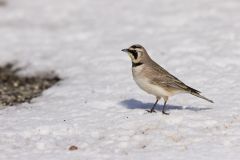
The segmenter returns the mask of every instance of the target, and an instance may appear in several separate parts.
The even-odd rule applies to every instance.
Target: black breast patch
[[[136,63],[133,63],[132,61],[132,67],[136,67],[141,65],[144,64],[140,62]]]

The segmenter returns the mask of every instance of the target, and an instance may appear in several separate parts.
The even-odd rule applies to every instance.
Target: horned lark
[[[136,44],[137,45],[133,45],[126,49],[122,49],[123,52],[127,52],[130,57],[132,61],[132,72],[133,78],[139,87],[148,93],[153,95],[156,96],[156,101],[151,109],[147,111],[151,113],[155,111],[155,107],[160,99],[161,99],[161,96],[164,100],[164,105],[162,111],[163,114],[170,114],[165,112],[167,102],[169,97],[175,95],[179,93],[189,93],[193,95],[206,100],[212,103],[213,103],[213,101],[199,94],[201,93],[201,92],[188,86],[181,81],[177,78],[172,75],[167,71],[151,59],[144,47],[140,45]]]

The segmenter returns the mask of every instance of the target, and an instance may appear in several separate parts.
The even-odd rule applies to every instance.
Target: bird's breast
[[[170,96],[173,94],[162,87],[158,85],[155,85],[151,83],[151,78],[146,76],[147,75],[143,73],[145,72],[144,70],[144,66],[139,66],[132,69],[133,78],[139,87],[143,90],[150,94],[154,95],[158,97],[166,96]]]
[[[133,76],[140,76],[141,75],[144,68],[144,64],[134,67],[132,67],[132,72]]]

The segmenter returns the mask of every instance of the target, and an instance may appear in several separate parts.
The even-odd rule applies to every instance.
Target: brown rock
[[[69,147],[69,151],[73,151],[78,150],[78,147],[74,145],[73,145]]]

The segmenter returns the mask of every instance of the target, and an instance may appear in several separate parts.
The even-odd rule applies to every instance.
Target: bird
[[[162,97],[164,101],[164,104],[162,109],[162,113],[165,115],[169,115],[170,114],[166,112],[166,105],[169,98],[169,97],[182,93],[188,93],[195,96],[203,99],[211,103],[215,103],[213,101],[205,97],[200,94],[201,92],[191,87],[190,87],[174,76],[158,64],[153,60],[151,58],[144,47],[138,44],[133,44],[135,45],[132,45],[128,48],[120,50],[127,53],[131,59],[132,63],[132,74],[133,78],[138,86],[143,90],[148,93],[155,96],[156,100],[154,104],[150,110],[146,110],[150,113],[156,112],[155,108],[158,102]]]

